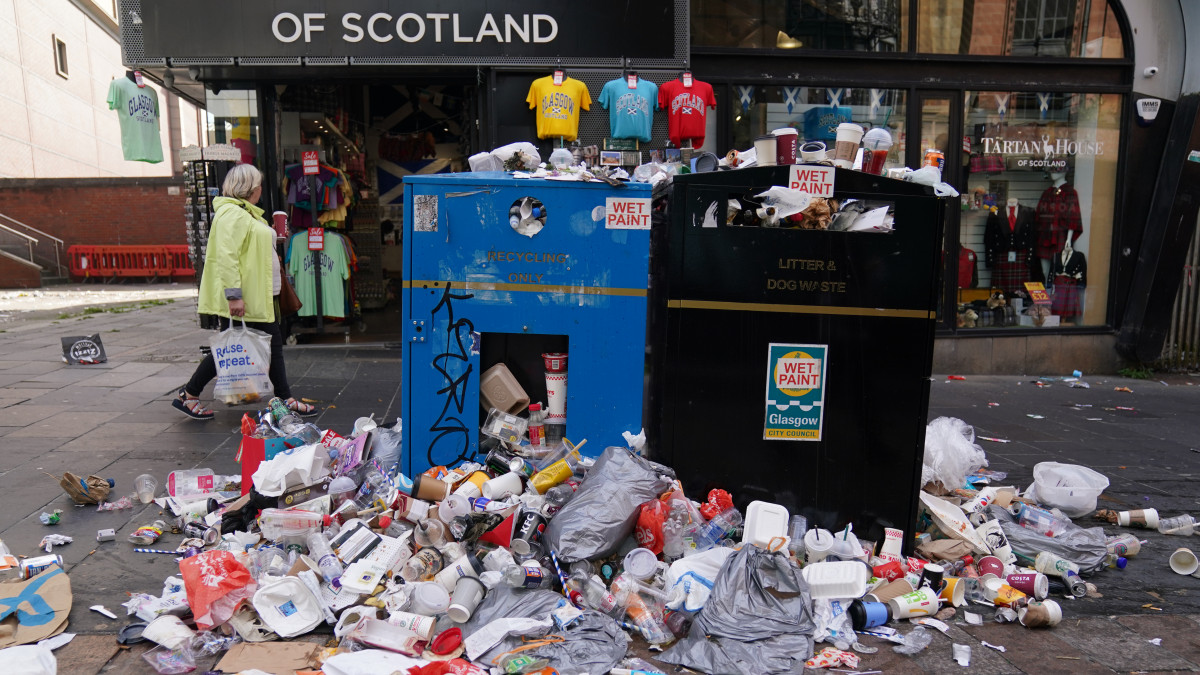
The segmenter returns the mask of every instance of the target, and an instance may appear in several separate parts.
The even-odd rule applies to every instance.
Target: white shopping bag
[[[230,328],[213,337],[210,342],[211,352],[216,364],[217,376],[214,391],[215,398],[230,405],[256,402],[261,398],[270,396],[274,391],[269,375],[269,367],[271,356],[271,337],[266,332],[246,328],[244,320],[240,329],[231,322]]]

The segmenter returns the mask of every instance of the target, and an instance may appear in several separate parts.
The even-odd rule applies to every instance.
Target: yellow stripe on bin
[[[668,309],[702,309],[715,310],[827,315],[926,319],[934,320],[937,312],[922,310],[802,305],[694,300],[668,300]]]
[[[501,291],[543,293],[555,293],[604,296],[645,297],[647,293],[646,289],[587,286],[527,284],[516,283],[447,281],[437,280],[414,280],[402,282],[401,287],[405,289],[442,288],[449,283],[455,289],[483,291]]]

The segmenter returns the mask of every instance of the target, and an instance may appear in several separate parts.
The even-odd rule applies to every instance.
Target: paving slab
[[[1053,632],[1055,637],[1068,643],[1093,660],[1118,671],[1145,671],[1194,670],[1196,665],[1160,646],[1153,645],[1140,634],[1129,629],[1113,618],[1094,617],[1075,620],[1064,620]]]
[[[121,648],[112,635],[80,635],[73,625],[68,627],[68,632],[77,632],[76,636],[70,643],[54,651],[59,673],[66,675],[94,675],[112,659]]]

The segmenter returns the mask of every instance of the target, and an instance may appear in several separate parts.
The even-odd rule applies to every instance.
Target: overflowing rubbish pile
[[[123,605],[132,622],[120,632],[121,642],[153,641],[144,657],[160,674],[190,672],[202,658],[220,656],[215,669],[228,672],[289,672],[319,668],[327,675],[411,673],[665,673],[669,663],[708,673],[787,673],[809,668],[853,669],[887,642],[900,654],[917,654],[948,629],[947,620],[1016,622],[1027,628],[1052,628],[1064,618],[1062,599],[1095,593],[1083,578],[1106,568],[1123,568],[1144,542],[1131,532],[1108,538],[1101,527],[1082,528],[1071,521],[1093,512],[1108,479],[1085,467],[1042,462],[1028,490],[1000,485],[1007,476],[991,470],[969,424],[940,417],[928,425],[920,497],[924,509],[913,533],[887,527],[878,543],[858,538],[851,522],[826,530],[772,502],[754,501],[739,510],[735,496],[717,488],[694,500],[669,468],[644,458],[644,438],[626,435],[628,447],[607,447],[594,459],[579,452],[587,441],[548,440],[537,422],[493,409],[482,429],[483,461],[431,469],[411,478],[398,471],[403,428],[361,417],[347,436],[306,423],[275,400],[255,418],[243,418],[242,460],[247,477],[217,475],[204,469],[174,472],[165,479],[165,496],[150,474],[135,479],[135,494],[112,501],[116,487],[100,477],[65,475],[61,484],[76,502],[104,510],[157,501],[169,515],[128,535],[135,552],[176,555],[180,574],[165,579],[161,595],[135,594]],[[1151,510],[1094,513],[1112,524],[1190,535],[1197,527],[1191,516],[1164,518]],[[19,562],[23,584],[61,574],[61,558],[51,555]],[[1169,563],[1180,574],[1198,573],[1196,556],[1181,548]],[[325,644],[276,644],[313,632],[331,636]],[[954,644],[954,659],[969,664],[969,647]],[[159,543],[170,533],[184,536],[173,549]],[[8,596],[32,592],[9,581]],[[116,537],[110,529],[97,534],[102,542]],[[5,549],[0,560],[18,565]]]

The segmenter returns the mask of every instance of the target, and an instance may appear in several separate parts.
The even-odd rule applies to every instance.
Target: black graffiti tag
[[[435,433],[427,449],[427,458],[431,466],[440,465],[449,466],[470,459],[470,431],[461,418],[465,405],[467,388],[473,368],[469,361],[466,344],[473,330],[473,323],[467,318],[455,319],[452,301],[472,299],[474,294],[456,294],[451,292],[451,284],[447,283],[441,298],[431,313],[433,326],[437,322],[440,312],[444,310],[446,317],[446,342],[444,350],[433,357],[432,365],[442,376],[444,386],[437,391],[437,395],[444,397],[442,411],[429,430]],[[448,438],[447,442],[458,457],[449,458],[435,451],[438,445],[444,438]],[[457,376],[452,375],[449,367],[456,361],[466,365],[465,369]]]

